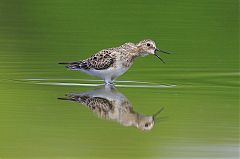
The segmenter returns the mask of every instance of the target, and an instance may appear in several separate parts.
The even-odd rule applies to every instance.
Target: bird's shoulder
[[[116,59],[116,49],[112,48],[107,48],[109,49],[104,49],[91,56],[91,57],[87,59],[87,63],[88,62],[90,67],[98,70],[106,69],[112,66],[113,66],[114,63]]]
[[[112,66],[114,66],[114,62],[115,63],[117,58],[121,56],[121,55],[125,57],[124,55],[135,50],[137,48],[135,44],[130,42],[127,42],[117,47],[104,49],[91,56],[91,57],[86,60],[88,64],[89,68],[93,68],[97,70],[101,70],[106,69]]]
[[[103,117],[106,117],[106,115],[114,110],[114,106],[112,102],[107,99],[100,97],[81,96],[80,99],[81,97],[81,103],[85,105],[94,112],[95,112],[99,115]]]
[[[125,43],[117,47],[110,48],[104,49],[99,51],[93,55],[88,59],[87,60],[97,61],[100,60],[108,58],[110,59],[111,57],[112,59],[116,58],[116,56],[124,51],[135,49],[137,48],[135,44],[130,42],[126,42],[128,43]]]

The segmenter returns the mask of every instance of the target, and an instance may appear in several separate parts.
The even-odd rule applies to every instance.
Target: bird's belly
[[[112,77],[113,79],[125,73],[129,68],[125,67],[116,67],[113,72],[112,75]]]
[[[129,69],[125,67],[112,67],[110,68],[101,70],[91,69],[87,71],[82,71],[84,72],[94,76],[98,77],[102,79],[107,79],[107,78],[111,80],[112,80],[116,78],[124,73]]]

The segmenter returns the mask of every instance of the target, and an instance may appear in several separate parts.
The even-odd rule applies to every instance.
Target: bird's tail
[[[56,99],[63,100],[68,100],[72,101],[72,99],[70,98],[60,97]]]
[[[62,100],[75,101],[79,100],[78,99],[78,97],[70,94],[65,94],[65,97],[60,97],[56,99]]]
[[[71,62],[60,62],[57,64],[71,64]]]
[[[91,98],[87,96],[82,96],[71,94],[66,94],[66,97],[60,97],[56,99],[63,100],[71,101],[78,102],[84,104],[87,100],[87,99]]]
[[[66,66],[65,67],[70,69],[73,70],[87,69],[88,67],[87,63],[84,61],[79,61],[75,62],[60,62],[57,64],[65,64]]]

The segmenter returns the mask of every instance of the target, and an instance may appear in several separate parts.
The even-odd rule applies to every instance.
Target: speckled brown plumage
[[[90,109],[95,112],[100,116],[106,118],[107,118],[107,114],[112,111],[113,111],[113,103],[110,101],[104,98],[100,97],[92,97],[85,95],[67,95],[69,96],[69,100],[73,101],[78,102],[86,106]]]
[[[80,103],[85,106],[87,107],[99,117],[102,118],[115,121],[119,123],[124,126],[133,126],[139,128],[137,129],[146,130],[150,130],[153,128],[154,124],[154,116],[150,115],[151,116],[141,114],[137,112],[134,111],[132,106],[128,99],[114,88],[110,86],[105,85],[104,87],[95,89],[96,90],[91,90],[86,92],[76,93],[70,93],[65,95],[68,97],[63,98],[59,98],[59,99],[72,101]]]
[[[74,62],[69,62],[59,63],[62,64],[67,64],[67,68],[71,70],[79,70],[81,71],[100,78],[104,80],[106,84],[107,83],[112,83],[113,80],[127,71],[132,65],[135,58],[139,56],[143,56],[149,54],[154,54],[157,49],[154,41],[153,41],[149,39],[147,40],[143,40],[136,44],[129,42],[117,47],[113,48],[104,49],[100,51],[88,58],[87,59]]]

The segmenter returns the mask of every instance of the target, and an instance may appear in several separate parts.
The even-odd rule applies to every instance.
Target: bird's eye
[[[147,46],[150,46],[152,44],[148,43],[147,42]]]
[[[148,127],[149,124],[147,123],[146,122],[145,127]]]

